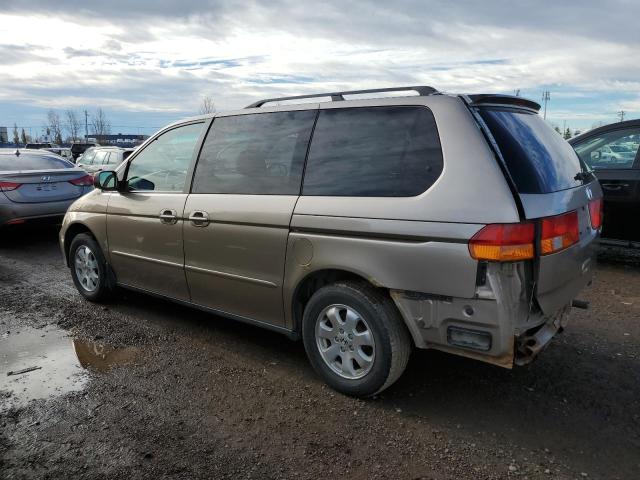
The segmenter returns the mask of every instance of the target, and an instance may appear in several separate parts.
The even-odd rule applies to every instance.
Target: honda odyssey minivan
[[[60,243],[77,289],[88,301],[104,301],[119,287],[145,292],[302,339],[310,361],[320,377],[339,392],[368,397],[390,386],[403,372],[413,348],[436,349],[508,368],[529,363],[565,325],[571,306],[584,305],[575,298],[591,280],[595,265],[595,250],[602,222],[602,192],[592,172],[582,163],[570,146],[538,116],[539,105],[516,96],[442,94],[430,87],[405,87],[266,99],[241,110],[201,116],[174,123],[155,134],[114,171],[103,171],[95,176],[95,190],[70,206],[60,233]]]

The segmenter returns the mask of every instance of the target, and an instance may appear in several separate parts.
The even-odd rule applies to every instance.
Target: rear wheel
[[[403,321],[392,301],[375,288],[363,282],[342,282],[323,287],[313,294],[305,309],[303,319],[302,332],[306,352],[315,370],[331,387],[345,394],[364,397],[376,394],[393,384],[404,371],[411,352],[411,340]]]
[[[94,238],[87,234],[78,234],[71,242],[69,253],[71,272],[74,283],[79,292],[87,299],[93,302],[101,302],[106,300],[112,295],[112,289],[109,283],[107,273],[108,272],[106,262],[103,253]]]

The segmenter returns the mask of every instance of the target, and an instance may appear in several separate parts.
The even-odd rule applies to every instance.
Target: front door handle
[[[160,212],[159,216],[161,223],[166,224],[176,224],[178,219],[177,216],[177,212],[174,210],[168,209],[164,209]]]
[[[203,211],[193,211],[188,218],[193,225],[197,227],[204,227],[208,226],[210,222],[208,213]]]
[[[628,188],[630,184],[622,183],[603,183],[601,185],[603,189],[613,191],[618,191],[622,189],[623,188]]]

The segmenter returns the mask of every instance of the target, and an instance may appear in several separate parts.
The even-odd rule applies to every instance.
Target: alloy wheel
[[[333,372],[346,379],[353,380],[361,378],[368,374],[373,366],[375,355],[375,343],[372,331],[362,316],[354,308],[340,304],[332,304],[323,309],[316,321],[315,331],[317,347],[323,360]]]
[[[82,245],[76,249],[74,263],[76,276],[82,288],[88,292],[92,292],[97,289],[99,282],[99,272],[97,259],[91,249],[87,245]]]

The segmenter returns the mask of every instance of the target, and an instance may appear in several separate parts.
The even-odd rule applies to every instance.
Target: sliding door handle
[[[188,219],[194,226],[199,227],[206,227],[210,222],[208,213],[203,211],[194,211],[189,215]]]

